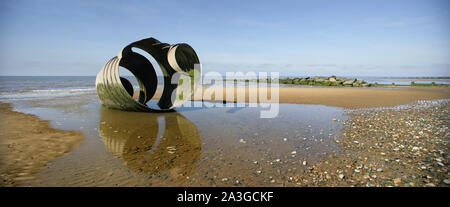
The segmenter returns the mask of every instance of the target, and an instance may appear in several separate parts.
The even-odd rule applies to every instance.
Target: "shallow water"
[[[228,186],[232,185],[255,186],[281,186],[290,181],[289,177],[306,169],[312,163],[339,149],[335,144],[334,139],[340,139],[341,123],[332,119],[340,120],[345,119],[344,110],[340,108],[317,105],[280,104],[280,114],[274,119],[259,119],[260,111],[265,109],[254,107],[229,108],[225,107],[207,108],[178,108],[177,112],[163,113],[151,113],[127,112],[107,109],[101,106],[95,93],[90,94],[34,99],[19,99],[9,100],[17,111],[36,114],[43,119],[50,120],[53,127],[61,129],[78,130],[85,134],[85,140],[68,154],[49,163],[44,170],[36,174],[36,179],[24,185],[39,186]],[[308,165],[302,165],[304,160]]]

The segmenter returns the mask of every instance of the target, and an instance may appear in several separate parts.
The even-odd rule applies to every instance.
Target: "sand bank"
[[[438,87],[432,88],[416,88],[414,87],[406,88],[328,88],[279,88],[279,103],[304,104],[318,104],[330,106],[334,106],[348,108],[367,108],[374,107],[391,106],[407,104],[419,100],[448,99],[450,98],[450,90],[447,88]],[[236,93],[245,91],[246,97],[245,102],[249,101],[249,88],[235,88],[234,93],[234,99],[229,99],[226,101],[237,101]],[[203,100],[212,100],[221,101],[226,99],[224,98],[216,98],[213,94],[211,99],[206,98]],[[225,98],[226,95],[226,90],[222,88],[224,95]],[[269,95],[267,96],[271,97],[270,90],[267,90]],[[208,93],[204,88],[204,92]]]
[[[44,120],[40,120],[37,116],[18,112],[12,110],[10,104],[0,103],[0,186],[14,186],[19,185],[22,180],[33,179],[32,174],[42,168],[50,161],[68,152],[73,147],[79,143],[83,135],[79,132],[54,129],[49,126],[49,122]]]

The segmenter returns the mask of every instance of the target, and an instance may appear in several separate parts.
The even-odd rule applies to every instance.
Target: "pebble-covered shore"
[[[347,112],[350,118],[343,122],[343,138],[335,141],[343,148],[342,152],[330,155],[328,159],[314,164],[296,178],[298,184],[305,186],[366,186],[370,187],[389,186],[423,186],[430,187],[450,185],[450,175],[448,171],[449,160],[450,114],[450,105],[448,101],[428,101],[400,107],[380,109],[360,109]]]

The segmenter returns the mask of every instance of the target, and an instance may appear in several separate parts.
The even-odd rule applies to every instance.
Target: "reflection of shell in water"
[[[126,112],[114,110],[110,110],[102,107],[100,114],[100,119],[99,134],[108,150],[115,155],[121,157],[129,168],[151,174],[155,174],[162,173],[166,171],[171,174],[182,175],[188,175],[195,166],[200,154],[201,148],[201,142],[197,129],[194,124],[184,117],[177,113],[166,113],[162,114],[148,113]],[[165,120],[165,128],[161,139],[157,141],[158,130],[159,126],[158,122],[158,118]]]

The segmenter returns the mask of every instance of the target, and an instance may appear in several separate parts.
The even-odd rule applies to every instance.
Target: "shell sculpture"
[[[109,60],[96,76],[96,88],[101,104],[108,108],[129,111],[146,111],[151,112],[172,111],[174,107],[180,106],[191,98],[200,82],[201,78],[201,70],[199,58],[192,47],[185,43],[181,43],[172,45],[158,41],[154,38],[147,38],[131,43],[121,50],[117,56]],[[164,87],[156,107],[151,108],[146,104],[154,97],[158,83],[158,79],[154,68],[151,62],[144,56],[132,50],[134,48],[140,49],[151,55],[156,61],[162,71],[164,83]],[[119,77],[119,66],[129,70],[135,77],[139,86],[139,91],[135,90],[130,81],[123,77]]]

